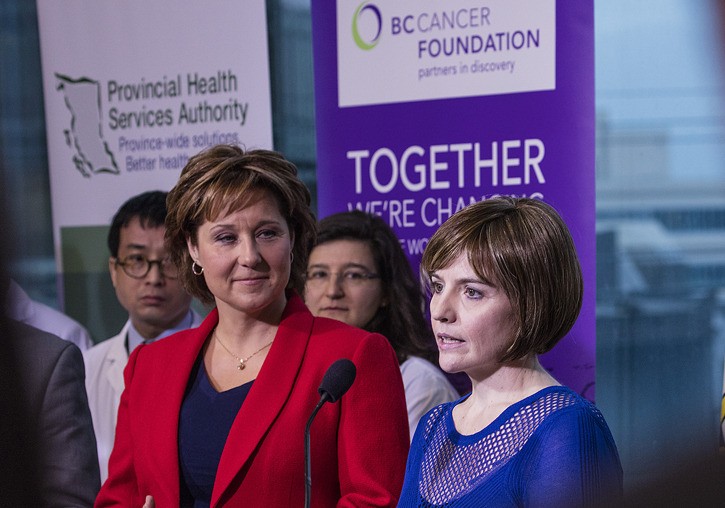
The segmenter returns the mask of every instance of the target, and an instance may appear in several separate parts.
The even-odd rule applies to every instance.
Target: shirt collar
[[[193,314],[190,308],[187,314],[175,327],[165,330],[156,337],[152,339],[144,339],[130,322],[129,325],[127,339],[128,348],[129,352],[133,351],[139,344],[148,344],[164,338],[179,331],[187,329],[191,327],[193,323]]]

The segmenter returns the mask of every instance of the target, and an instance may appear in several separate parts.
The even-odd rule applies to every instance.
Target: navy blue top
[[[463,435],[457,432],[452,416],[452,409],[465,398],[438,406],[421,419],[412,442],[399,507],[454,507],[461,508],[487,506],[506,507],[544,507],[617,505],[622,498],[622,469],[614,441],[602,415],[594,405],[566,387],[556,386],[546,388],[512,405],[487,427],[471,435]]]
[[[220,393],[211,384],[200,356],[195,369],[181,408],[179,426],[179,454],[181,477],[181,506],[192,506],[196,508],[209,507],[217,469],[226,440],[233,422],[252,385],[253,381]]]

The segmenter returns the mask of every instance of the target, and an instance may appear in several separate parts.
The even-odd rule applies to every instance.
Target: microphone
[[[308,420],[305,430],[305,508],[310,507],[311,491],[311,474],[310,439],[310,430],[312,422],[318,412],[325,402],[330,402],[335,403],[347,392],[353,383],[356,375],[356,368],[354,364],[351,360],[343,358],[336,361],[328,368],[324,375],[318,390],[321,397]]]
[[[343,358],[336,361],[330,366],[324,375],[321,383],[318,392],[323,399],[322,403],[329,401],[333,403],[340,399],[352,385],[356,376],[356,368],[353,362],[348,359]]]

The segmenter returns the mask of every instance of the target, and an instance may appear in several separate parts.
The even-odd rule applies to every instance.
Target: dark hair
[[[164,226],[167,213],[166,201],[167,195],[165,191],[146,191],[129,199],[119,208],[112,220],[107,239],[107,244],[112,257],[117,257],[120,245],[120,232],[122,228],[127,226],[137,217],[142,228],[155,228]]]
[[[383,301],[388,302],[386,306],[380,306],[370,321],[362,327],[368,331],[382,334],[388,339],[396,353],[400,364],[411,356],[418,356],[437,364],[432,332],[424,312],[425,302],[425,295],[395,234],[381,217],[360,211],[351,211],[330,215],[319,222],[317,240],[315,246],[337,240],[352,240],[365,242],[370,246],[383,287]]]
[[[430,239],[421,261],[421,270],[430,280],[431,273],[448,266],[462,253],[466,253],[469,261],[476,274],[484,280],[494,280],[503,288],[512,306],[516,321],[516,335],[500,362],[506,362],[522,358],[530,353],[542,354],[550,350],[573,326],[581,309],[583,294],[583,278],[575,247],[566,224],[556,211],[549,205],[536,199],[501,196],[470,205],[449,218]]]
[[[230,213],[243,209],[255,198],[255,191],[268,191],[276,198],[280,213],[285,219],[294,238],[292,250],[293,257],[288,286],[302,293],[308,254],[315,236],[315,219],[310,209],[310,192],[297,175],[297,167],[280,153],[267,150],[245,150],[235,145],[216,145],[197,154],[187,162],[175,187],[170,191],[167,199],[166,240],[172,259],[179,268],[179,278],[187,291],[206,304],[213,304],[214,298],[203,277],[192,274],[192,260],[188,250],[187,240],[196,245],[198,228],[205,222],[218,218],[221,213]]]

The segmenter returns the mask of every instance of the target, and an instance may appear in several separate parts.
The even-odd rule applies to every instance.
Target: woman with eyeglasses
[[[167,199],[166,242],[184,288],[213,308],[199,328],[175,334],[163,341],[135,349],[129,360],[118,416],[116,439],[109,463],[109,478],[102,487],[95,506],[141,507],[148,495],[146,506],[245,507],[303,506],[308,501],[315,507],[353,506],[394,507],[401,488],[409,442],[405,419],[405,398],[394,352],[384,337],[328,319],[314,317],[297,294],[302,291],[307,257],[315,235],[315,221],[309,207],[311,197],[292,163],[276,152],[220,144],[191,157]],[[306,480],[306,424],[321,398],[318,389],[328,368],[342,357],[353,361],[358,372],[351,387],[338,402],[322,405],[310,427],[310,489]]]
[[[305,301],[313,314],[336,319],[371,332],[380,333],[388,339],[396,353],[404,384],[410,434],[412,438],[419,420],[428,410],[442,403],[456,400],[460,396],[437,366],[435,343],[424,312],[424,296],[396,235],[381,217],[360,211],[336,213],[319,221],[317,241],[308,259],[305,288]]]

